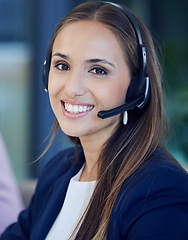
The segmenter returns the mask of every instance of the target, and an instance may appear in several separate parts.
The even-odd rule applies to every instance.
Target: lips
[[[64,108],[67,113],[74,114],[78,114],[85,113],[93,109],[94,107],[93,105],[83,104],[68,102],[62,101]]]

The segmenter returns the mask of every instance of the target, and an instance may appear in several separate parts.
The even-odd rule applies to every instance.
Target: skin
[[[49,76],[49,95],[52,108],[62,130],[67,135],[79,137],[83,148],[86,160],[86,165],[80,180],[83,181],[89,181],[97,179],[97,161],[102,147],[111,135],[121,119],[120,115],[115,116],[104,120],[97,117],[97,113],[102,110],[109,110],[124,103],[127,90],[130,83],[130,72],[125,57],[118,39],[114,33],[106,25],[90,20],[72,22],[64,26],[55,39],[52,51],[52,58]],[[86,106],[93,109],[85,112],[75,114],[65,111],[65,103],[78,106]]]

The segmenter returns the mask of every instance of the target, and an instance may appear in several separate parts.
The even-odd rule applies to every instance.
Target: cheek
[[[57,83],[56,85],[54,80],[52,80],[53,78],[52,74],[50,72],[49,76],[48,89],[50,97],[52,95],[54,95],[57,91]]]
[[[128,88],[124,87],[119,86],[119,87],[113,89],[113,92],[110,94],[112,95],[115,102],[118,103],[122,104],[126,102],[125,101],[127,89]]]
[[[97,91],[98,96],[100,96],[101,102],[104,107],[106,106],[113,107],[113,106],[115,107],[124,103],[125,103],[126,93],[128,88],[128,84],[121,85],[121,84],[109,84],[104,87],[101,87],[99,91]]]
[[[54,80],[53,81],[51,77],[49,74],[49,79],[48,90],[50,103],[52,108],[55,114],[56,110],[57,106],[58,106],[57,101],[58,103],[58,93],[59,91],[58,84],[56,84]]]
[[[56,76],[55,78],[51,72],[50,72],[49,76],[48,89],[50,100],[51,101],[53,100],[54,101],[56,97],[58,99],[59,92],[61,91],[61,87],[59,83],[61,82],[59,80]]]
[[[57,100],[53,95],[49,93],[49,99],[51,107],[55,115],[57,114],[57,108],[58,104],[57,106]]]
[[[114,94],[111,96],[114,96],[114,101],[115,101],[120,104],[124,104],[126,100],[126,96],[127,92],[130,82],[130,77],[128,76],[126,77],[120,77],[118,82],[119,83],[114,86],[113,85],[112,91],[114,91],[110,94]]]

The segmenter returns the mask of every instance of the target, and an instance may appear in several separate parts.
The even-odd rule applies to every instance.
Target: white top
[[[68,240],[77,225],[77,224],[85,210],[88,204],[95,187],[96,183],[96,181],[87,182],[83,182],[79,181],[80,178],[83,170],[84,166],[83,166],[77,175],[76,175],[72,178],[71,178],[67,191],[64,203],[61,210],[48,234],[46,238],[46,240]]]

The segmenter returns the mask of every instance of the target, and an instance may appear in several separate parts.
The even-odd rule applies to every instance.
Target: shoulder
[[[59,185],[63,185],[65,188],[64,192],[65,190],[66,192],[67,185],[69,182],[72,176],[73,176],[78,172],[80,168],[80,164],[75,161],[76,158],[75,153],[75,149],[73,148],[69,148],[67,149],[62,151],[57,154],[50,160],[48,162],[44,167],[41,172],[38,180],[34,194],[32,198],[33,204],[32,208],[36,212],[40,212],[41,206],[46,205],[49,200],[49,199],[53,192],[54,197],[58,192],[54,190],[57,189]],[[79,155],[79,160],[83,162],[83,158],[81,156],[81,151]]]
[[[79,148],[77,154],[74,147],[71,147],[60,152],[53,157],[44,167],[39,177],[38,185],[40,186],[42,181],[43,184],[43,182],[47,183],[44,185],[51,185],[61,177],[71,170],[75,171],[79,170],[81,166],[82,166],[84,161],[84,157],[82,148]]]
[[[162,149],[158,148],[136,172],[129,180],[129,181],[125,183],[122,189],[123,195],[127,191],[130,195],[130,200],[140,198],[144,199],[144,207],[148,207],[151,199],[153,199],[154,195],[156,200],[155,204],[158,205],[163,204],[171,202],[176,201],[178,197],[180,201],[181,196],[184,200],[188,201],[188,173]],[[151,202],[154,204],[154,201]]]
[[[144,188],[145,184],[147,189],[149,186],[151,189],[156,188],[158,189],[171,186],[178,187],[179,191],[181,190],[181,186],[184,187],[185,185],[181,185],[180,187],[179,183],[184,179],[184,180],[187,187],[188,176],[187,172],[177,163],[177,161],[172,158],[167,152],[160,148],[157,148],[145,162],[135,174],[136,175],[132,176],[139,180],[135,183],[135,187],[141,184]],[[138,181],[141,180],[142,178],[142,181]]]
[[[76,156],[76,151],[74,147],[70,147],[70,148],[65,149],[59,152],[47,162],[47,164],[45,165],[43,170],[42,173],[48,169],[54,166],[60,167],[61,169],[62,165],[64,169],[65,169],[75,162]],[[79,150],[81,150],[80,148]]]
[[[171,158],[166,152],[159,148],[158,148],[129,180],[124,183],[116,201],[112,215],[121,230],[121,235],[128,237],[128,233],[130,238],[131,239],[175,239],[179,234],[181,240],[187,239],[188,235],[187,224],[188,226],[188,174],[174,161]]]
[[[186,197],[185,192],[188,192],[188,173],[178,164],[176,160],[171,157],[167,152],[160,148],[158,148],[148,159],[143,165],[140,170],[135,174],[137,175],[140,182],[134,185],[137,187],[142,186],[142,188],[147,190],[147,194],[151,193],[151,194],[156,191],[165,191],[165,195],[168,196],[168,200],[171,196],[173,201],[172,191],[174,191],[174,194],[179,195],[177,194],[182,194]],[[188,200],[188,195],[187,198]]]

